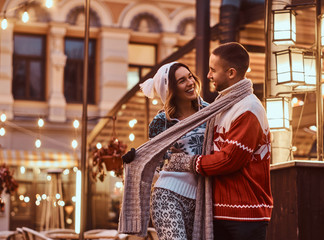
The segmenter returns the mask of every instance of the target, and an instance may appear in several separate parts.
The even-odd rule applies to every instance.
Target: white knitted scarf
[[[213,103],[161,133],[136,149],[136,155],[134,161],[125,165],[125,180],[123,200],[119,221],[119,232],[134,234],[141,236],[146,236],[150,217],[149,211],[151,186],[154,172],[167,149],[177,140],[182,136],[193,129],[216,116],[218,114],[229,109],[235,104],[247,96],[253,93],[252,84],[251,80],[247,79],[243,79],[230,87],[226,94],[217,98]],[[213,239],[212,193],[211,182],[209,178],[205,178],[200,176],[198,180],[193,239],[197,240],[202,239]],[[212,125],[207,127],[214,122],[210,121],[207,124],[203,149],[203,154],[208,154],[212,151],[213,129]]]

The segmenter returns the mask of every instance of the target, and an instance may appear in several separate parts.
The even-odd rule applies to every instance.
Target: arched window
[[[84,6],[79,6],[72,9],[71,10],[67,16],[66,22],[72,25],[84,25],[85,20],[84,11]],[[96,12],[91,9],[90,10],[90,26],[93,27],[99,27],[101,26],[100,19],[97,14]]]
[[[144,32],[149,32],[158,33],[162,32],[162,27],[160,21],[150,13],[141,13],[134,17],[131,22],[130,27],[132,29],[135,31]]]
[[[179,24],[177,28],[177,32],[181,34],[182,35],[191,36],[195,35],[195,19],[193,18],[184,18]]]

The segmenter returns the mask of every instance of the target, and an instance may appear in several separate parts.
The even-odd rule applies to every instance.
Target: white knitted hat
[[[154,98],[154,91],[164,104],[166,100],[168,88],[169,78],[168,80],[169,71],[170,67],[175,63],[178,63],[176,62],[171,62],[160,67],[156,74],[155,74],[153,78],[148,79],[140,85],[142,91],[143,91],[144,95],[148,97],[149,98]]]

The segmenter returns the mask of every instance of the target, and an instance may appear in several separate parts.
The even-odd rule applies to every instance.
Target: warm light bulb
[[[2,126],[0,129],[0,136],[4,136],[6,132],[4,128]]]
[[[123,183],[121,182],[116,182],[115,185],[116,188],[122,188],[123,187]]]
[[[7,114],[2,113],[0,117],[1,121],[1,122],[5,122],[7,118],[6,115]]]
[[[36,148],[40,148],[41,146],[41,140],[39,139],[38,138],[35,142],[35,144]]]
[[[44,121],[41,117],[38,121],[38,125],[39,127],[43,127],[44,125]]]
[[[294,97],[293,99],[292,97],[292,103],[293,105],[298,103],[298,98]]]
[[[317,131],[317,127],[314,125],[313,125],[309,127],[309,129],[316,132]]]
[[[29,15],[27,11],[24,11],[23,15],[22,16],[22,20],[24,23],[28,22],[29,18]]]
[[[54,7],[53,6],[53,0],[46,0],[45,6],[48,8]]]
[[[78,120],[74,120],[73,123],[74,128],[78,128],[80,124]]]
[[[136,140],[135,139],[135,136],[132,132],[129,136],[129,140],[132,141]]]
[[[137,122],[137,119],[133,119],[129,121],[129,125],[132,129],[134,127]]]
[[[78,145],[77,139],[76,141],[75,138],[72,142],[72,144],[71,144],[73,149],[76,149]]]
[[[8,25],[8,22],[6,18],[4,18],[1,22],[1,27],[3,30],[7,29]]]
[[[152,103],[153,105],[157,105],[158,104],[158,100],[154,99],[153,98]]]
[[[101,149],[102,147],[102,145],[99,141],[96,145],[97,149]]]

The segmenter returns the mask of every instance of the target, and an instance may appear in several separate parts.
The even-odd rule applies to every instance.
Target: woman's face
[[[177,100],[181,101],[185,100],[190,101],[195,100],[197,97],[195,80],[192,74],[187,68],[183,67],[179,67],[175,72],[176,86],[175,96]]]

